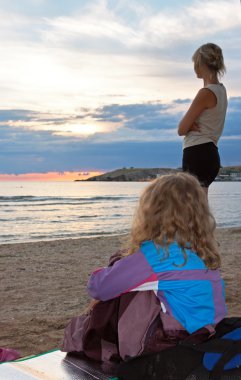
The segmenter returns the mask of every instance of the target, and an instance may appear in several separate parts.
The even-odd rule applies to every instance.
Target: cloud
[[[4,149],[0,151],[0,173],[18,173],[35,172],[58,171],[72,171],[95,170],[110,170],[122,167],[181,167],[182,149],[181,139],[174,141],[137,141],[120,141],[100,142],[96,143],[90,140],[82,141],[75,139],[71,139],[60,136],[54,136],[47,132],[41,132],[38,134],[19,130],[17,135],[11,136],[9,131],[5,131],[5,136]],[[240,141],[236,138],[229,140],[222,138],[219,145],[222,165],[231,165],[240,164]]]
[[[234,140],[240,138],[240,133],[241,113],[241,97],[232,97],[229,99],[227,113],[226,117],[225,126],[223,134],[223,138],[226,139]]]
[[[174,44],[187,41],[199,40],[221,32],[235,28],[240,26],[241,16],[239,11],[234,13],[235,8],[239,9],[239,5],[236,0],[226,1],[213,0],[211,1],[204,1],[196,0],[190,4],[176,5],[176,10],[160,7],[159,11],[154,11],[150,6],[141,4],[137,1],[129,2],[116,1],[116,6],[110,6],[109,2],[105,1],[93,1],[71,16],[46,19],[47,27],[43,34],[43,38],[71,47],[80,41],[83,42],[82,38],[86,38],[89,44],[83,45],[86,49],[95,47],[95,51],[103,50],[103,46],[99,44],[100,40],[109,40],[109,43],[103,45],[112,48],[112,52],[118,50],[119,54],[124,50],[132,51],[143,49],[150,51],[151,48],[160,49],[164,48],[170,51]]]
[[[178,122],[180,118],[180,112],[174,103],[166,104],[159,102],[151,103],[145,103],[124,105],[114,104],[106,106],[96,109],[92,116],[96,118],[99,121],[113,121],[117,126],[113,129],[111,134],[105,134],[93,136],[93,140],[98,143],[103,142],[133,141],[140,142],[144,141],[148,142],[155,141],[177,141],[179,138],[176,131]]]
[[[237,97],[230,97],[229,100],[228,105],[230,110],[233,110],[241,112],[241,107],[240,109],[241,103],[241,97],[235,96]]]
[[[42,113],[31,110],[0,110],[0,173],[15,173],[52,171],[89,170],[108,170],[124,166],[149,167],[153,166],[176,167],[181,166],[182,146],[182,139],[176,134],[176,127],[181,115],[187,107],[187,102],[177,100],[169,104],[157,102],[153,103],[127,104],[110,104],[104,107],[79,109],[74,115]],[[229,99],[229,104],[224,132],[219,145],[223,164],[230,165],[240,163],[240,121],[241,97],[234,97]],[[112,130],[99,132],[98,127],[95,133],[84,136],[73,131],[66,134],[61,134],[66,125],[77,122],[82,123],[108,124],[112,123]],[[45,124],[46,130],[42,130]]]
[[[3,21],[0,28],[1,58],[2,107],[27,108],[32,106],[36,109],[58,111],[64,107],[65,112],[72,111],[80,105],[88,107],[109,104],[114,95],[118,103],[124,102],[124,96],[131,103],[158,99],[167,100],[192,97],[196,90],[190,57],[197,46],[212,38],[223,46],[231,70],[229,79],[233,87],[240,88],[241,84],[237,79],[241,54],[237,49],[241,38],[239,33],[241,21],[240,7],[236,0],[226,1],[194,1],[174,3],[170,6],[162,4],[119,0],[114,3],[109,1],[72,1],[68,3],[60,0],[57,7],[52,2],[23,0],[23,6],[14,0],[10,2],[0,2],[2,9],[0,16]]]
[[[120,104],[116,103],[94,108],[81,108],[77,110],[72,114],[39,112],[31,110],[0,110],[0,126],[10,127],[9,131],[15,134],[20,133],[20,131],[35,131],[39,134],[44,131],[54,138],[54,136],[59,136],[66,137],[66,141],[75,140],[83,141],[91,143],[108,143],[122,141],[177,141],[179,138],[176,132],[178,123],[182,116],[189,106],[190,99],[177,99],[169,103],[159,102],[147,102],[131,104]],[[239,133],[239,127],[241,103],[241,97],[231,97],[229,101],[226,119],[226,126],[224,130],[224,136],[233,136],[234,139]]]
[[[32,120],[36,114],[36,112],[28,110],[14,109],[9,109],[5,110],[3,109],[1,110],[0,111],[0,121],[2,122],[12,120],[18,120],[22,119],[27,120]]]
[[[73,114],[67,114],[43,113],[30,110],[0,110],[0,126],[7,127],[11,127],[10,131],[15,135],[21,133],[20,131],[35,131],[39,133],[46,131],[52,136],[64,136],[70,139],[75,139],[88,141],[95,143],[126,141],[164,141],[177,140],[176,127],[181,114],[180,109],[180,105],[175,103],[166,103],[156,102],[154,103],[149,102],[137,104],[112,104],[94,109],[82,108]]]
[[[35,134],[30,144],[18,144],[16,148],[10,147],[6,147],[5,151],[0,153],[0,173],[18,173],[35,172],[58,171],[68,171],[73,170],[78,171],[84,168],[89,171],[94,169],[109,170],[120,167],[128,166],[143,167],[152,167],[165,166],[175,167],[180,164],[181,154],[181,146],[180,142],[173,142],[169,144],[157,142],[127,142],[103,143],[95,144],[88,142],[87,143],[76,141],[69,142],[65,140],[65,144],[58,144],[50,139],[49,146],[44,138],[44,147],[41,147],[41,139],[36,140]]]
[[[223,49],[228,71],[226,79],[230,96],[226,124],[220,146],[227,162],[237,162],[238,153],[241,100],[239,96],[241,86],[240,67],[241,51],[236,47],[241,45],[240,27],[241,23],[240,5],[238,1],[200,0],[171,1],[167,2],[136,0],[99,1],[77,0],[52,2],[47,0],[16,0],[8,2],[0,0],[0,16],[2,21],[0,29],[1,68],[0,153],[1,157],[0,166],[2,172],[6,170],[20,172],[28,170],[77,170],[82,163],[89,168],[106,168],[137,165],[161,165],[179,166],[181,153],[181,140],[176,133],[177,124],[201,84],[193,75],[191,57],[195,49],[203,43],[210,41],[220,44]]]
[[[180,139],[176,136],[176,132],[169,128],[161,130],[160,126],[150,124],[168,110],[172,110],[172,105],[162,104],[146,104],[122,105],[115,104],[95,109],[81,109],[74,115],[60,115],[35,112],[31,110],[0,110],[0,141],[2,148],[0,152],[0,173],[17,173],[45,171],[76,170],[85,167],[89,170],[97,168],[102,169],[108,169],[123,166],[128,166],[130,161],[135,166],[153,166],[156,161],[157,156],[162,156],[166,151],[163,165],[175,166],[175,155],[168,154],[164,143],[173,141],[175,152],[181,148]],[[65,124],[74,121],[82,121],[86,119],[91,122],[91,117],[93,120],[98,118],[97,123],[112,122],[118,126],[111,132],[99,133],[84,138],[73,133],[66,136],[56,133],[56,127],[60,132]],[[49,130],[43,130],[44,123]],[[158,151],[162,145],[162,154]],[[125,118],[116,117],[121,114]],[[144,151],[149,157],[143,156]],[[122,126],[118,125],[121,119]],[[155,147],[156,152],[152,151]],[[146,127],[144,121],[146,118]]]
[[[187,98],[185,99],[177,99],[173,100],[173,103],[180,104],[190,104],[191,103],[191,99]]]
[[[155,129],[155,121],[159,122],[167,117],[172,109],[173,108],[172,104],[166,104],[159,102],[155,103],[147,102],[149,103],[131,104],[115,104],[107,105],[103,107],[97,109],[93,116],[97,118],[97,120],[121,122],[125,125],[131,128],[136,129]],[[146,128],[144,127],[143,122],[146,124]]]

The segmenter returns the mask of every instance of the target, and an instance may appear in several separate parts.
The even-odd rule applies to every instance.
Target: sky
[[[182,138],[177,135],[177,125],[196,93],[204,84],[195,76],[191,56],[202,43],[213,42],[222,46],[227,72],[222,81],[227,89],[229,102],[224,132],[219,144],[222,166],[241,165],[241,77],[240,73],[241,51],[241,6],[239,0],[168,0],[11,0],[0,0],[0,52],[1,56],[0,81],[0,180],[52,178],[58,179],[85,178],[94,174],[124,167],[180,167],[182,155]]]

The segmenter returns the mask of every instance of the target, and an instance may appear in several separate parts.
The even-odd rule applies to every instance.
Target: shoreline
[[[85,239],[106,238],[112,238],[116,237],[121,239],[123,237],[128,236],[128,233],[124,232],[122,233],[117,233],[102,235],[92,235],[88,236],[76,237],[70,238],[72,237],[65,238],[67,237],[60,238],[35,240],[18,241],[10,242],[1,242],[0,240],[0,247],[5,246],[11,245],[31,244],[48,243],[62,241],[72,241]],[[241,231],[241,224],[240,222],[240,226],[228,226],[216,227],[216,231],[223,230],[233,230],[240,229]]]
[[[69,320],[73,317],[82,313],[88,304],[90,300],[86,292],[86,284],[90,273],[98,267],[107,265],[109,256],[119,249],[124,242],[127,235],[106,236],[101,237],[66,239],[20,243],[6,243],[0,244],[1,289],[0,291],[1,301],[0,319],[2,324],[0,346],[12,348],[19,350],[22,356],[38,354],[58,347],[63,339],[63,331]],[[220,245],[220,252],[222,259],[222,266],[221,271],[226,284],[226,294],[229,316],[241,316],[241,304],[236,303],[240,299],[241,280],[241,227],[234,227],[230,228],[217,228],[216,233],[217,239]]]
[[[81,240],[83,239],[102,238],[108,238],[116,237],[120,238],[129,235],[125,232],[121,233],[116,233],[107,235],[92,235],[88,236],[76,237],[71,238],[71,237],[66,238],[66,237],[56,239],[52,239],[30,240],[23,241],[9,242],[0,242],[0,247],[4,245],[9,245],[28,244],[49,243],[53,242],[64,241]],[[235,227],[226,227],[229,228],[237,228]]]

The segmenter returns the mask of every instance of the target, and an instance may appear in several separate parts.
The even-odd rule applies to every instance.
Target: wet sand
[[[120,248],[122,243],[127,238],[124,236],[117,236],[113,237],[104,237],[62,240],[42,242],[11,244],[0,244],[0,267],[1,281],[0,298],[1,302],[0,313],[1,328],[0,339],[0,347],[9,347],[19,350],[22,356],[41,353],[50,350],[59,346],[63,336],[63,329],[71,318],[83,312],[90,300],[86,292],[86,284],[90,273],[98,267],[107,265],[110,255]],[[222,258],[222,272],[225,282],[229,316],[241,315],[241,302],[239,302],[241,293],[241,228],[217,229],[217,239],[220,244],[220,251]]]

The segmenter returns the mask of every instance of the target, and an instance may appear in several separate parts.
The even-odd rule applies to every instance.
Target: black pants
[[[217,175],[219,171],[220,167],[220,159],[218,149],[217,147],[213,142],[206,143],[184,148],[183,153],[182,168],[184,172],[188,172],[191,174],[196,176],[203,187],[207,187],[213,182]]]

